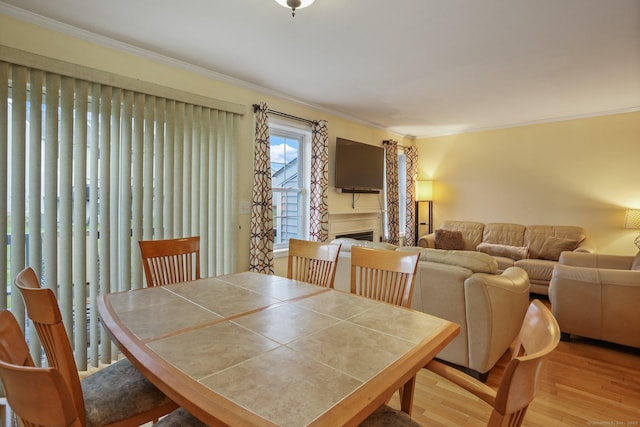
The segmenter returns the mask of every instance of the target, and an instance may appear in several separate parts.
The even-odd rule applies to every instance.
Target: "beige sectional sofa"
[[[477,378],[485,380],[489,371],[512,343],[518,333],[529,303],[529,284],[526,273],[520,268],[512,267],[499,274],[497,262],[493,257],[480,252],[428,249],[413,247],[398,248],[388,244],[357,241],[350,239],[335,239],[342,244],[339,257],[334,285],[337,290],[349,291],[351,268],[350,254],[352,245],[357,245],[394,250],[420,250],[421,254],[416,276],[411,308],[453,321],[460,325],[460,334],[443,350],[437,355],[438,359],[458,366]]]
[[[481,251],[494,257],[498,264],[498,272],[513,266],[522,268],[528,274],[532,293],[547,295],[554,266],[558,264],[559,255],[564,251],[585,252],[595,252],[595,246],[582,227],[572,226],[534,225],[527,226],[509,223],[484,223],[469,221],[457,221],[449,220],[441,223],[438,230],[433,233],[421,237],[418,242],[419,247],[430,248],[462,249],[469,251]]]
[[[571,334],[605,341],[640,348],[640,311],[638,307],[640,300],[640,252],[635,256],[575,253],[565,252],[560,257],[559,264],[555,267],[551,281],[549,298],[552,304],[552,310],[560,326],[563,340],[568,341]]]

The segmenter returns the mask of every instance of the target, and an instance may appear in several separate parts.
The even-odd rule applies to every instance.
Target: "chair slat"
[[[291,279],[297,280],[313,284],[319,286],[333,288],[333,284],[335,276],[335,270],[341,245],[331,243],[317,242],[295,239],[289,239],[289,247],[287,277]]]
[[[351,280],[351,292],[366,297],[406,307],[410,307],[419,255],[417,252],[381,250],[354,246],[351,249],[351,261],[352,265]]]

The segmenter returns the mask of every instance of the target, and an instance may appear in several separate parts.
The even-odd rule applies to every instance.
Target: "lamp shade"
[[[422,180],[416,180],[416,201],[433,201],[433,190],[432,181]]]
[[[625,224],[625,228],[630,229],[640,229],[640,209],[629,209],[626,211]]]

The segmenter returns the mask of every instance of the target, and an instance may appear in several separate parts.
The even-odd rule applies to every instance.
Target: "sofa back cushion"
[[[487,243],[505,245],[517,247],[524,247],[524,236],[526,228],[524,225],[507,223],[487,223],[484,228],[482,242]]]
[[[478,244],[482,242],[484,224],[479,222],[447,220],[441,223],[439,227],[441,229],[452,231],[461,231],[464,242],[464,250],[471,251],[475,251]]]
[[[583,227],[570,226],[532,225],[526,227],[525,236],[525,245],[529,247],[530,258],[536,258],[547,259],[557,261],[559,255],[562,250],[574,250],[586,236]]]

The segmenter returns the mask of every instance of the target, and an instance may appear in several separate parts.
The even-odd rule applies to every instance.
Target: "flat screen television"
[[[378,193],[384,188],[384,148],[357,142],[341,138],[336,138],[335,165],[335,187],[346,193]]]

